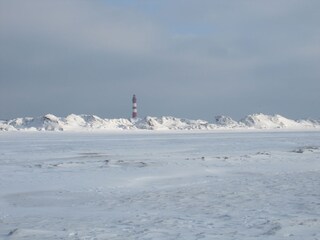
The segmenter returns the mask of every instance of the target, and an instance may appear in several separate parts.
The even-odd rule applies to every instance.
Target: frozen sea
[[[112,239],[162,240],[179,239],[242,239],[278,239],[313,240],[320,239],[320,132],[188,132],[125,131],[114,133],[0,132],[0,239],[73,239],[77,240]]]

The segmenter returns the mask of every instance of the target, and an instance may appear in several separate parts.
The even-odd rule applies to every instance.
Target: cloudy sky
[[[320,0],[119,0],[0,0],[0,120],[24,116],[38,116],[49,113],[64,117],[70,113],[83,114],[93,114],[107,118],[129,117],[131,112],[131,99],[133,93],[137,94],[139,107],[138,111],[141,117],[148,115],[155,116],[170,115],[187,118],[213,120],[215,115],[227,115],[237,119],[252,113],[280,114],[292,118],[320,118]]]

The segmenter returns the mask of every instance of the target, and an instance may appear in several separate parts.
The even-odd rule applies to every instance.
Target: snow
[[[224,239],[320,239],[320,135],[318,131],[298,132],[267,131],[243,132],[147,131],[97,132],[59,132],[38,131],[30,132],[22,131],[0,132],[0,239],[42,239]],[[82,122],[86,128],[88,122],[106,121],[95,117],[90,120],[84,116],[80,116],[84,121],[74,116],[69,121]],[[155,124],[174,126],[177,121],[172,118],[156,118]],[[61,119],[46,115],[48,121],[57,122],[57,127],[61,127]],[[118,126],[119,121],[113,121],[109,124]],[[191,124],[186,121],[180,120],[180,124]],[[29,121],[30,126],[34,126],[35,122]]]
[[[320,129],[320,120],[309,119],[299,120],[292,120],[279,115],[267,115],[259,113],[247,116],[240,121],[236,121],[229,117],[225,116],[219,116],[215,117],[215,123],[211,123],[203,120],[192,120],[168,116],[158,117],[152,117],[148,116],[142,119],[126,119],[122,118],[118,119],[103,119],[94,115],[81,115],[71,114],[66,117],[57,117],[52,114],[48,114],[41,117],[29,117],[13,119],[12,120],[0,121],[0,131],[93,131],[126,130],[211,130],[229,130],[236,129],[240,130],[255,129],[294,129],[292,130]]]
[[[206,129],[207,130],[213,129],[216,127],[212,124],[210,124],[206,121],[200,120],[193,120],[183,119],[169,116],[159,117],[161,118],[147,116],[145,119],[141,119],[135,122],[134,125],[137,129],[161,130],[202,130]]]
[[[239,123],[231,118],[232,117],[224,116],[217,116],[215,117],[216,123],[217,125],[227,128],[238,128],[245,127],[245,125],[241,123]]]
[[[255,115],[250,115],[240,121],[242,123],[246,125],[246,126],[263,129],[285,128],[299,128],[302,124],[296,121],[289,119],[286,118],[280,115],[275,115],[273,116],[261,114],[253,114]]]

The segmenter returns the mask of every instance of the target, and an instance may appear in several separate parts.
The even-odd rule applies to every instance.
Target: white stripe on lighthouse
[[[137,114],[138,116],[137,111],[137,101],[136,96],[134,93],[132,100],[132,118],[137,118]]]

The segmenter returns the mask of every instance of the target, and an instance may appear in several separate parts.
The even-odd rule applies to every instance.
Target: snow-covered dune
[[[138,129],[162,130],[209,130],[217,128],[217,126],[213,124],[208,123],[207,121],[201,120],[192,120],[173,117],[169,116],[159,117],[160,118],[155,117],[151,117],[147,117],[139,120],[135,122],[134,121],[134,126]]]
[[[74,131],[97,130],[105,130],[128,129],[134,129],[135,127],[132,122],[128,119],[103,119],[97,116],[93,115],[79,115],[71,114],[64,118],[58,117],[51,114],[46,115],[41,117],[31,117],[19,118],[11,120],[4,121],[0,121],[0,131],[13,131],[17,130],[32,131]]]
[[[285,128],[297,128],[301,127],[301,124],[296,121],[289,119],[286,118],[280,115],[274,115],[256,114],[252,114],[254,115],[250,115],[239,121],[242,123],[246,126],[260,129],[264,129]]]
[[[0,121],[0,131],[76,131],[99,130],[137,130],[141,129],[152,130],[213,130],[218,129],[222,130],[237,129],[297,129],[320,129],[320,120],[309,119],[299,120],[292,120],[279,115],[267,115],[259,113],[261,114],[257,114],[249,115],[239,121],[236,121],[229,117],[225,116],[219,116],[215,117],[215,123],[211,123],[203,120],[192,120],[168,116],[158,117],[151,117],[149,116],[142,119],[126,119],[122,118],[118,119],[103,119],[94,115],[81,115],[71,114],[66,117],[58,117],[52,114],[48,114],[40,117],[26,117]]]

